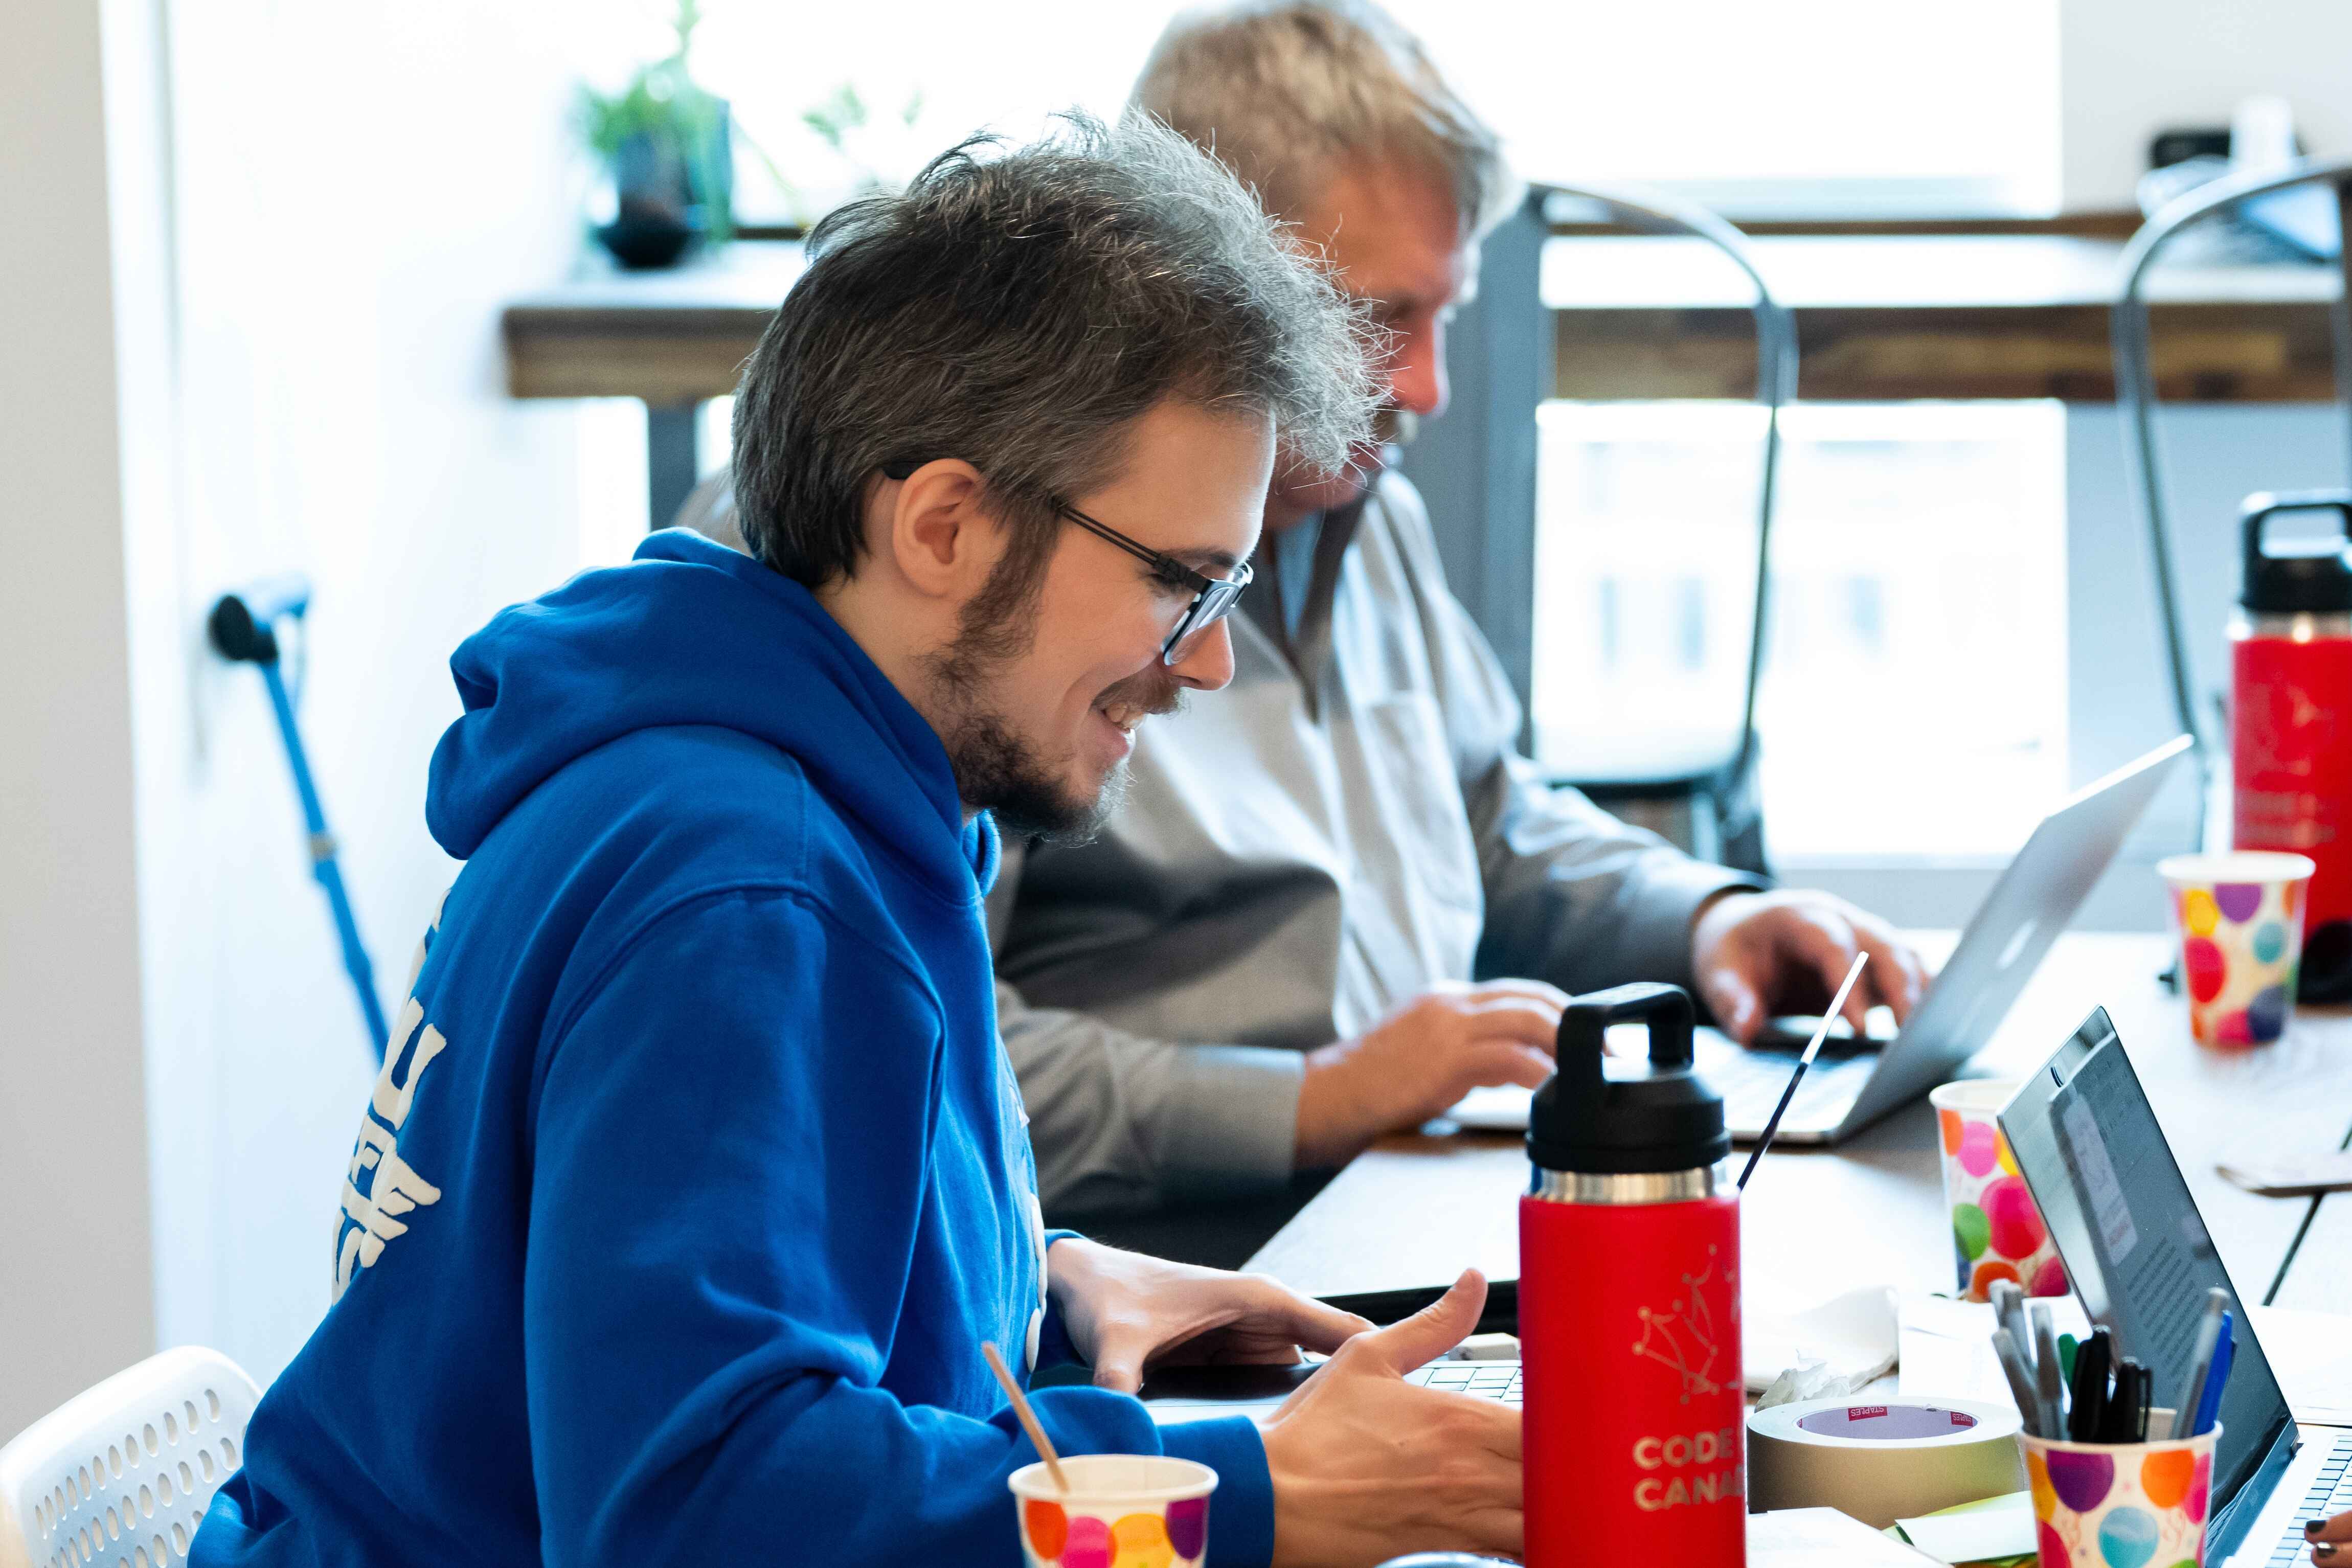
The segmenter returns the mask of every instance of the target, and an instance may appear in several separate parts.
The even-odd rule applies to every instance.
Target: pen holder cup
[[[2219,1426],[2195,1437],[2130,1444],[2079,1443],[2022,1436],[2035,1520],[2040,1568],[2184,1568],[2202,1564],[2214,1450],[2221,1429]]]
[[[2019,1086],[2016,1081],[1964,1080],[1937,1087],[1928,1096],[1937,1113],[1946,1197],[1951,1217],[1958,1293],[1969,1301],[1985,1302],[1994,1281],[2013,1281],[2031,1297],[2063,1296],[2071,1291],[2064,1266],[1996,1121],[1999,1111]]]
[[[1205,1559],[1210,1495],[1219,1479],[1207,1466],[1172,1457],[1144,1455],[1066,1456],[1061,1462],[1072,1490],[1063,1493],[1042,1461],[1015,1470],[1008,1479],[1018,1507],[1021,1542],[1026,1568],[1194,1568]]]

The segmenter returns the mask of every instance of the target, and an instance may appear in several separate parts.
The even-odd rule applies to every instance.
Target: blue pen
[[[2191,1436],[2200,1436],[2212,1429],[2217,1421],[2221,1396],[2233,1359],[2232,1315],[2225,1311],[2211,1365],[2200,1399]]]

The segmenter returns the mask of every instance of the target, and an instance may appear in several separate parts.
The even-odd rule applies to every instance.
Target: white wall
[[[153,1340],[145,1110],[141,1068],[130,686],[125,635],[123,490],[118,455],[118,393],[99,18],[88,6],[45,5],[12,12],[0,57],[0,210],[14,214],[0,259],[0,592],[8,655],[0,682],[0,1437],[82,1385],[143,1354]]]
[[[2135,183],[2146,166],[2148,143],[2158,130],[2186,125],[2226,125],[2239,100],[2262,92],[2288,99],[2307,149],[2319,155],[2352,155],[2352,6],[2344,0],[2061,0],[2062,190],[2066,211],[2131,210]]]
[[[560,5],[287,7],[261,0],[110,0],[13,14],[0,63],[0,205],[42,220],[0,248],[1,614],[13,656],[0,688],[0,1438],[68,1394],[164,1343],[213,1343],[268,1380],[298,1349],[327,1301],[331,1217],[373,1064],[306,854],[286,768],[257,677],[205,652],[200,622],[220,590],[264,571],[306,570],[317,589],[305,717],[316,768],[388,1003],[406,978],[408,953],[454,868],[425,834],[421,803],[430,746],[457,707],[445,668],[450,648],[499,606],[558,582],[580,559],[578,413],[567,404],[517,404],[503,394],[496,316],[502,299],[562,274],[578,246],[570,133],[573,64],[545,46],[565,25]]]
[[[562,275],[579,245],[570,138],[572,63],[547,45],[565,25],[557,3],[283,5],[266,0],[192,0],[170,5],[166,69],[179,391],[174,425],[147,434],[170,448],[177,492],[133,526],[134,545],[173,567],[139,603],[141,825],[146,875],[160,1337],[216,1344],[266,1381],[297,1351],[329,1300],[330,1238],[344,1165],[374,1066],[307,854],[288,770],[257,675],[214,660],[199,643],[201,616],[220,590],[264,573],[299,570],[315,586],[303,727],[387,1012],[394,1011],[423,924],[457,870],[425,834],[421,806],[430,747],[458,706],[445,666],[452,647],[499,606],[553,586],[579,564],[577,410],[505,396],[496,318],[503,299]]]

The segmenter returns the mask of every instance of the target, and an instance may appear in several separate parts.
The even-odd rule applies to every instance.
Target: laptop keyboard
[[[2308,1519],[2326,1518],[2352,1507],[2352,1442],[2338,1440],[2326,1457],[2289,1527],[2264,1564],[2264,1568],[2283,1568],[2286,1564],[2307,1563],[2309,1546],[2302,1532],[2303,1522]]]
[[[1430,1364],[1407,1375],[1406,1381],[1442,1391],[1465,1394],[1494,1400],[1514,1407],[1522,1406],[1522,1364],[1516,1361],[1449,1361]]]
[[[1700,1065],[1705,1078],[1724,1098],[1727,1124],[1736,1130],[1760,1130],[1768,1121],[1800,1058],[1791,1052],[1734,1050],[1709,1053]],[[1817,1057],[1793,1098],[1785,1121],[1801,1126],[1834,1126],[1855,1098],[1877,1061],[1875,1052]]]

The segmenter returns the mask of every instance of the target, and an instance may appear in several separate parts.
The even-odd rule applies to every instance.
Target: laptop
[[[2154,1404],[2179,1407],[2199,1314],[2209,1287],[2229,1290],[2232,1301],[2234,1360],[2221,1398],[2204,1561],[2212,1568],[2254,1568],[2309,1561],[2301,1522],[2352,1508],[2352,1429],[2299,1428],[2138,1080],[2105,1010],[2100,1009],[2028,1080],[1999,1114],[2000,1124],[2088,1315],[2116,1335],[2117,1354],[2137,1356],[2157,1373]]]
[[[1979,908],[1940,973],[1905,1024],[1881,1043],[1831,1038],[1793,1098],[1775,1139],[1780,1145],[1830,1145],[1844,1140],[1947,1080],[1989,1040],[2056,939],[2062,934],[2191,741],[2185,734],[2078,791],[2043,818]],[[1727,1123],[1736,1141],[1752,1143],[1760,1135],[1801,1051],[1805,1038],[1784,1030],[1745,1050],[1714,1029],[1701,1028],[1696,1044],[1696,1067],[1725,1099]],[[1445,1115],[1461,1125],[1489,1130],[1525,1131],[1530,1091],[1508,1087],[1474,1091]]]

